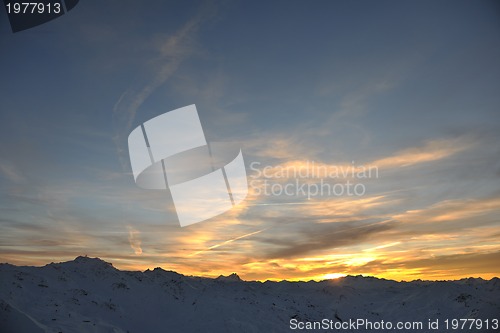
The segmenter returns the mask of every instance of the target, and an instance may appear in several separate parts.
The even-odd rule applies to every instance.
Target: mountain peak
[[[105,265],[113,266],[112,264],[101,259],[97,257],[79,256],[73,260],[73,262],[81,264],[107,264]]]
[[[216,278],[216,280],[223,281],[242,281],[240,277],[235,273],[233,273],[227,276],[220,275],[220,276]]]

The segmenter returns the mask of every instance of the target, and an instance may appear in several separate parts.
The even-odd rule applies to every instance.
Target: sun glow
[[[336,279],[341,278],[346,276],[346,274],[340,273],[331,273],[329,274],[325,274],[323,277],[323,279]]]

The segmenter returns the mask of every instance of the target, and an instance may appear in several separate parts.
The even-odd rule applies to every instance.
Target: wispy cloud
[[[151,65],[154,69],[154,74],[150,81],[140,88],[134,90],[130,89],[123,93],[113,107],[113,120],[115,131],[114,139],[124,169],[128,169],[125,156],[126,148],[126,139],[133,125],[138,110],[147,98],[156,90],[170,79],[178,69],[182,62],[194,54],[196,50],[195,38],[201,24],[213,15],[214,8],[210,6],[206,5],[201,7],[197,14],[176,31],[163,37],[156,38],[152,43],[148,42],[150,51],[152,55]]]
[[[479,224],[478,217],[496,212],[500,212],[500,198],[496,197],[479,200],[478,199],[458,200],[444,200],[424,209],[410,210],[402,214],[394,216],[395,219],[408,223],[418,223],[455,222],[465,219],[469,220],[475,217],[475,225]]]
[[[127,227],[129,235],[128,238],[131,247],[136,255],[141,255],[143,252],[141,246],[140,232],[134,228],[130,226]]]
[[[27,180],[20,170],[16,168],[13,164],[7,161],[0,161],[0,173],[4,175],[8,180],[14,183],[25,183]]]
[[[406,167],[423,163],[437,161],[446,158],[470,148],[474,145],[464,138],[460,137],[456,139],[441,139],[428,141],[423,146],[410,148],[397,152],[392,156],[386,157],[373,161],[371,164],[375,165],[381,168],[385,168]]]

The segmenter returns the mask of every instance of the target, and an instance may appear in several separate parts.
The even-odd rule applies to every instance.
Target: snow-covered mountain
[[[469,321],[465,329],[452,332],[495,332],[494,321],[500,319],[500,279],[483,280],[470,278],[457,281],[431,282],[424,281],[402,282],[356,276],[318,282],[265,282],[243,281],[235,274],[214,279],[186,276],[158,268],[141,272],[120,271],[108,263],[97,258],[79,257],[72,261],[47,265],[43,267],[20,267],[7,264],[0,264],[0,333],[69,332],[291,332],[318,322],[333,329],[320,329],[316,331],[337,331],[347,332],[374,331],[378,332],[397,331],[394,326],[399,322],[422,322],[422,329],[400,330],[407,332],[444,332],[446,318],[451,326],[453,319],[481,319],[482,329],[469,329]],[[374,329],[382,322],[393,324],[393,329]],[[428,328],[429,320],[439,323],[439,330]],[[352,322],[363,319],[366,323],[353,329]],[[366,330],[369,321],[373,330]]]

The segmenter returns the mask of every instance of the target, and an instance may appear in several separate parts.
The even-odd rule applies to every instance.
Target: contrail
[[[316,204],[312,202],[291,202],[289,203],[276,203],[258,204],[250,204],[246,206],[267,206],[284,205],[303,205]]]
[[[269,227],[257,231],[240,236],[237,237],[223,242],[209,247],[206,249],[191,253],[189,256],[194,256],[199,254],[227,244],[243,238],[257,234],[266,230],[270,228]]]

